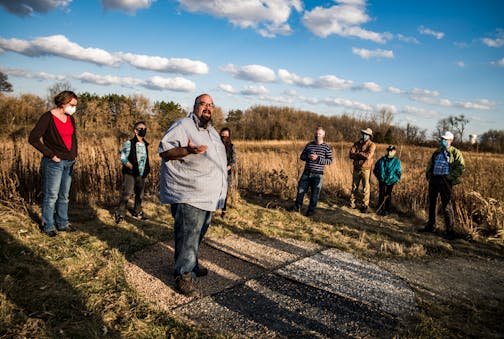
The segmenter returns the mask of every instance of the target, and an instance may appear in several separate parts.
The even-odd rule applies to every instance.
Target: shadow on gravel
[[[367,337],[392,337],[398,325],[397,320],[362,304],[357,303],[322,290],[298,283],[273,274],[269,274],[256,280],[252,280],[221,293],[213,295],[210,299],[203,299],[178,308],[177,312],[192,320],[221,333],[239,333],[243,337],[274,337],[278,336],[307,338],[320,337],[344,337],[348,336]]]

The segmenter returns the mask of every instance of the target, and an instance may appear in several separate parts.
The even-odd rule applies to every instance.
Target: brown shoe
[[[186,296],[191,297],[197,296],[200,294],[199,293],[196,289],[193,282],[192,274],[189,272],[176,277],[175,280],[175,286],[178,292]]]

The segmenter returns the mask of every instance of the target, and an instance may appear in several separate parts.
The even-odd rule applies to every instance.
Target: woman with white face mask
[[[57,235],[56,230],[71,232],[76,231],[70,225],[68,218],[69,191],[71,186],[73,165],[77,156],[77,143],[75,121],[72,115],[76,112],[77,96],[73,91],[63,91],[54,98],[55,107],[42,115],[30,134],[29,143],[42,153],[41,167],[42,191],[43,195],[42,206],[42,212],[43,224],[41,230],[51,238]]]

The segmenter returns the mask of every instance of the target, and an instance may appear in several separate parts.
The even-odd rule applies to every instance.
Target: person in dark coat
[[[149,143],[144,139],[147,132],[146,122],[140,121],[134,124],[134,130],[135,136],[130,140],[126,141],[123,145],[120,156],[122,164],[123,181],[122,192],[118,208],[116,212],[115,219],[117,224],[123,221],[125,217],[125,212],[128,201],[134,191],[135,196],[135,200],[133,213],[133,217],[142,220],[148,219],[144,214],[141,206],[144,193],[145,183],[145,179],[150,171],[148,148]]]

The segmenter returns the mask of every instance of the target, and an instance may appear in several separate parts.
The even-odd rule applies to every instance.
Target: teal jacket
[[[460,177],[463,173],[465,169],[465,163],[461,152],[456,148],[450,145],[447,149],[449,156],[449,162],[450,174],[446,176],[447,180],[453,185],[460,183]],[[429,181],[432,175],[434,160],[438,154],[443,150],[440,146],[439,148],[435,150],[427,166],[426,171],[426,177]]]
[[[379,182],[383,183],[388,186],[396,184],[400,179],[402,172],[401,164],[400,160],[396,157],[390,158],[388,156],[384,156],[378,160],[375,165],[373,172],[377,178]]]

